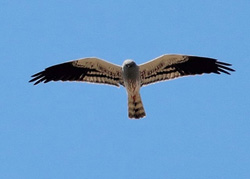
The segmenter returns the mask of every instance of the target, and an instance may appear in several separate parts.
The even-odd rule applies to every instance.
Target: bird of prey
[[[112,85],[119,87],[120,85],[125,87],[128,95],[128,114],[129,118],[139,119],[146,116],[140,94],[140,88],[147,85],[161,81],[169,80],[190,75],[199,75],[205,73],[214,73],[218,74],[222,73],[229,74],[235,70],[229,67],[232,64],[224,63],[212,58],[193,56],[172,54],[174,55],[163,55],[143,64],[138,65],[132,60],[125,60],[121,66],[116,65],[98,58],[93,57],[89,58],[84,58],[60,64],[49,67],[42,71],[31,76],[34,77],[28,82],[34,82],[34,86],[42,82],[46,83],[52,81],[77,81]]]

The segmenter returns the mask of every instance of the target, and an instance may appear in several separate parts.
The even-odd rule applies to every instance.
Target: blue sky
[[[235,1],[231,0],[211,1],[192,0],[168,1],[117,1],[113,0],[99,1],[95,0],[71,1],[9,1],[1,0],[0,5],[0,49],[1,80],[0,97],[0,178],[10,179],[15,178],[23,179],[66,178],[188,178],[250,178],[250,86],[249,82],[250,22],[250,2],[246,0]],[[49,66],[78,58],[95,56],[120,65],[127,58],[133,59],[140,64],[163,54],[172,54],[174,53],[212,57],[232,64],[236,72],[231,75],[208,75],[188,77],[151,85],[141,89],[141,94],[147,117],[141,120],[129,120],[127,116],[127,98],[125,89],[85,83],[55,82],[34,86],[28,82],[31,75],[40,71]]]

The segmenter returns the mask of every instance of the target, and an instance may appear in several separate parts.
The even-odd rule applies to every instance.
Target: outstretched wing
[[[192,56],[182,55],[163,55],[144,64],[140,65],[141,81],[141,86],[161,81],[166,80],[168,80],[180,77],[189,75],[193,75],[207,73],[214,73],[218,74],[222,73],[231,74],[228,72],[236,70],[234,70],[228,67],[232,65],[227,63],[217,61],[217,60],[212,58]]]
[[[82,81],[94,83],[108,84],[111,85],[119,86],[120,84],[123,85],[123,81],[121,73],[121,67],[117,65],[113,64],[97,58],[85,58],[77,60],[68,62],[52,66],[45,69],[45,70],[31,76],[34,77],[28,82],[34,82],[34,86],[42,82],[46,83],[52,81]]]

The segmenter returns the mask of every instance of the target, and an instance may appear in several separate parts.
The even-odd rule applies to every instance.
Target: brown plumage
[[[130,118],[140,119],[146,115],[140,95],[140,88],[143,86],[154,83],[191,75],[200,75],[206,73],[213,73],[218,74],[223,73],[228,74],[236,70],[230,68],[231,64],[225,63],[212,58],[183,55],[163,55],[144,64],[138,65],[133,60],[125,60],[122,66],[119,66],[97,58],[86,58],[51,66],[40,72],[33,75],[31,80],[28,82],[34,82],[34,86],[40,83],[46,83],[52,81],[78,81],[113,85],[118,87],[121,85],[125,87],[128,95],[128,114]]]

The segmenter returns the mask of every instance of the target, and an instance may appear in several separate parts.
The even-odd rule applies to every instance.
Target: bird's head
[[[124,70],[126,68],[127,69],[135,67],[137,67],[136,63],[132,60],[129,59],[124,61],[122,66]]]
[[[123,76],[125,79],[136,80],[139,78],[139,66],[137,66],[137,65],[134,61],[129,59],[130,60],[125,60],[123,63],[122,68],[122,72]]]

